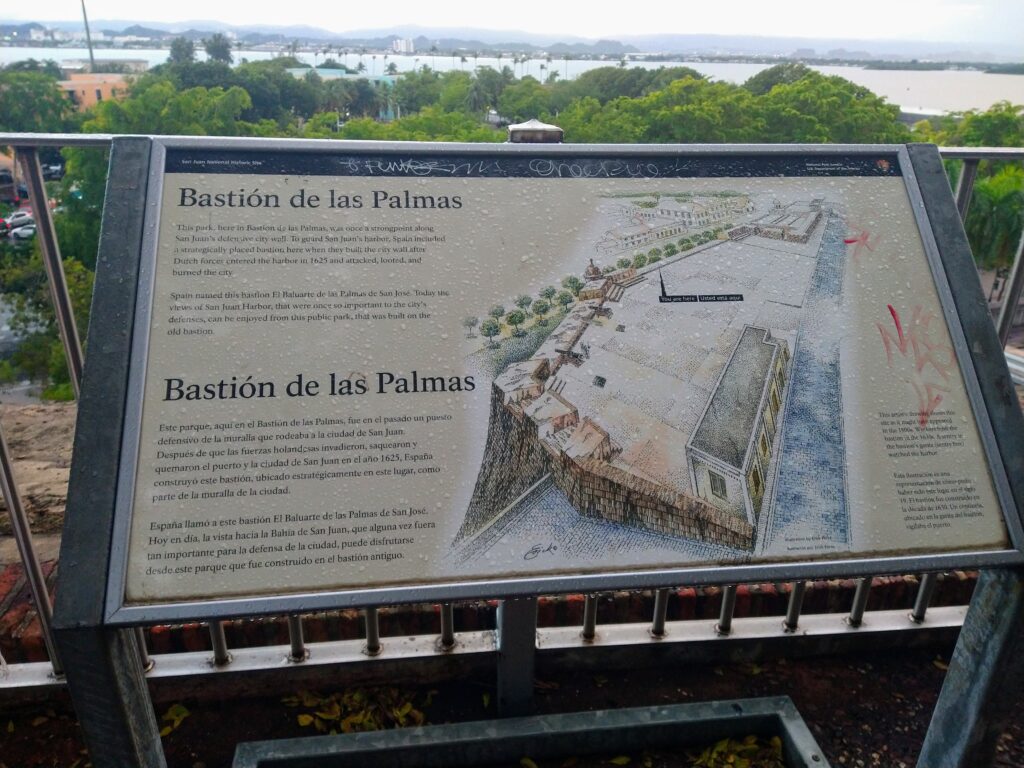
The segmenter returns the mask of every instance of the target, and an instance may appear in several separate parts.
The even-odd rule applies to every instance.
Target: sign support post
[[[982,572],[956,646],[917,764],[921,768],[968,768],[993,765],[997,741],[1024,680],[1024,571],[1017,569],[995,569]]]
[[[89,334],[89,352],[75,438],[75,453],[92,457],[71,467],[68,508],[60,556],[62,576],[56,598],[54,621],[55,637],[64,666],[68,688],[86,739],[92,763],[99,768],[133,765],[142,768],[165,768],[166,764],[134,630],[105,626],[106,575],[109,567],[117,468],[119,462],[139,260],[142,236],[151,141],[146,138],[116,139],[113,144],[101,236],[98,272],[119,277],[97,280],[94,303],[109,310],[95,315]]]
[[[536,645],[537,619],[537,597],[502,600],[498,607],[497,624],[498,647],[497,662],[498,706],[499,714],[504,717],[524,716],[531,713],[533,706],[533,693]]]

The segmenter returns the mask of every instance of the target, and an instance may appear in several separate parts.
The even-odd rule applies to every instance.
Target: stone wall
[[[491,408],[486,446],[470,505],[456,541],[474,535],[547,473],[553,473],[553,481],[581,514],[660,533],[746,549],[753,548],[755,530],[745,519],[716,508],[702,500],[679,493],[615,467],[600,459],[590,458],[577,461],[546,446],[538,435],[537,426],[516,404],[503,405],[504,393],[497,387],[492,387]]]
[[[583,514],[660,533],[748,549],[753,548],[755,530],[746,519],[714,507],[699,499],[675,492],[597,459],[586,459],[579,462],[563,456],[552,462],[555,483],[567,496],[573,506]]]
[[[538,437],[536,424],[523,414],[521,407],[514,406],[510,408],[503,405],[504,393],[496,386],[492,386],[487,440],[479,472],[465,519],[456,538],[457,541],[474,534],[485,526],[504,509],[550,471],[549,458]]]

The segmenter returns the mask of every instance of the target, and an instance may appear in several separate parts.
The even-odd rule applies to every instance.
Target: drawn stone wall
[[[603,458],[590,457],[577,459],[553,450],[541,439],[535,422],[526,415],[518,403],[505,403],[505,393],[495,385],[492,391],[490,420],[484,456],[467,514],[456,540],[467,538],[485,527],[513,502],[547,474],[552,473],[555,484],[581,514],[668,535],[679,536],[748,549],[754,546],[755,528],[745,519],[612,466]]]
[[[563,455],[553,462],[555,484],[564,492],[573,506],[583,514],[660,533],[749,549],[753,548],[755,528],[738,515],[717,509],[698,499],[680,494],[626,472],[598,459],[585,459],[579,462]]]
[[[472,535],[484,527],[508,506],[550,471],[548,457],[537,436],[537,425],[523,414],[522,409],[515,406],[507,407],[503,404],[506,395],[496,386],[492,386],[488,434],[479,472],[467,513],[456,539],[460,540]]]

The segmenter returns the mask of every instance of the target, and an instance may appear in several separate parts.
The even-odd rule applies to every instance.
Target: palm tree
[[[468,61],[465,55],[461,55],[463,56],[460,56],[460,70],[464,71],[464,66],[467,62]]]
[[[466,96],[466,107],[469,112],[475,114],[479,114],[488,106],[487,101],[487,95],[479,79],[473,77]]]

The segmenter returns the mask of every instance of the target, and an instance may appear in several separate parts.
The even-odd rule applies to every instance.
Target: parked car
[[[10,228],[5,219],[0,218],[0,236],[4,236],[8,234],[10,230]]]
[[[30,225],[34,226],[35,222],[31,211],[19,210],[9,215],[6,220],[8,227],[12,230],[17,230],[18,228]]]
[[[9,236],[13,239],[18,240],[28,240],[34,238],[36,234],[36,227],[34,223],[32,223],[20,227],[11,231]]]

